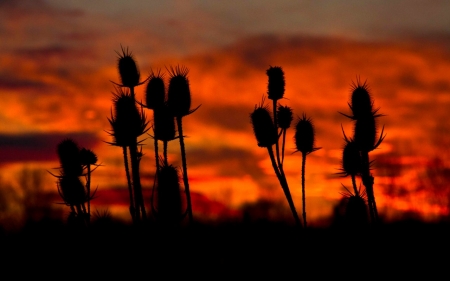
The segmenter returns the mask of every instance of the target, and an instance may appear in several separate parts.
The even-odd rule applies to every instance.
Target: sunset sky
[[[352,122],[338,112],[351,113],[348,104],[351,85],[358,77],[369,84],[375,105],[384,116],[379,119],[379,130],[384,124],[387,137],[378,150],[370,154],[374,160],[375,192],[380,214],[387,219],[397,219],[406,213],[416,213],[426,221],[448,215],[450,203],[450,121],[450,1],[286,1],[112,1],[0,0],[0,171],[2,181],[14,183],[22,168],[49,170],[59,166],[55,145],[69,136],[82,145],[95,151],[102,165],[93,174],[93,184],[98,186],[99,197],[95,199],[99,208],[109,208],[118,215],[126,212],[126,206],[107,197],[108,190],[122,188],[126,185],[121,149],[105,144],[113,139],[107,134],[114,86],[110,81],[119,82],[116,52],[123,46],[131,50],[144,79],[153,70],[179,65],[188,66],[193,106],[201,105],[198,111],[183,120],[191,191],[236,211],[243,203],[253,203],[260,199],[286,202],[273,170],[266,150],[258,147],[252,131],[249,115],[267,92],[266,70],[271,66],[281,66],[285,72],[286,92],[281,104],[291,106],[296,117],[305,114],[313,120],[316,131],[316,145],[323,148],[307,157],[306,184],[308,220],[312,226],[332,215],[334,207],[342,197],[343,185],[350,187],[351,179],[337,177],[344,143],[341,124],[348,136],[352,136]],[[287,137],[285,169],[297,211],[301,211],[301,155],[295,152],[292,128]],[[150,190],[154,174],[153,142],[150,136],[145,136],[141,173],[145,189]],[[180,167],[179,144],[169,143],[169,161]],[[55,180],[47,173],[47,188],[56,190]],[[136,89],[137,99],[144,99],[145,85]]]

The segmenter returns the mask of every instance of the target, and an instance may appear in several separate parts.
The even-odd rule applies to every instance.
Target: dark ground
[[[138,227],[114,223],[93,226],[89,229],[77,229],[56,223],[41,223],[30,225],[16,233],[2,233],[0,237],[1,257],[0,270],[16,279],[32,274],[33,278],[64,279],[78,276],[89,279],[125,276],[127,281],[137,278],[150,280],[160,276],[167,280],[171,277],[188,277],[213,279],[230,278],[235,279],[265,277],[275,274],[284,280],[283,276],[310,280],[328,277],[358,279],[393,278],[417,277],[425,273],[428,280],[432,276],[447,280],[450,269],[450,224],[426,224],[410,221],[362,229],[327,228],[303,230],[281,223],[268,222],[243,224],[228,223],[217,225],[201,224],[164,230],[154,225]]]

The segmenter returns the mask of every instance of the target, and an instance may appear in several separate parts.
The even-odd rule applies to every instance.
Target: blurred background
[[[338,176],[344,142],[341,125],[347,135],[352,136],[352,122],[338,112],[351,113],[348,105],[352,82],[367,81],[376,107],[385,116],[378,119],[379,130],[384,126],[387,137],[377,150],[372,152],[375,194],[380,215],[386,221],[414,218],[430,222],[448,219],[450,203],[450,121],[450,3],[446,1],[331,1],[141,1],[137,0],[113,1],[0,0],[0,224],[18,227],[28,220],[38,220],[44,217],[67,217],[68,211],[57,194],[56,179],[47,171],[58,174],[56,145],[65,138],[72,138],[82,146],[94,150],[102,166],[93,173],[92,185],[99,188],[92,209],[102,212],[108,210],[114,217],[129,221],[122,149],[106,144],[112,140],[108,134],[114,86],[110,81],[120,82],[116,63],[122,46],[128,47],[137,62],[143,80],[152,72],[178,65],[188,66],[193,107],[202,104],[198,111],[184,118],[186,151],[195,217],[216,221],[244,218],[292,219],[265,149],[258,147],[252,131],[249,115],[267,92],[266,70],[271,66],[281,66],[285,72],[286,92],[281,104],[290,106],[294,112],[294,121],[304,113],[313,120],[316,132],[316,146],[323,147],[306,158],[306,187],[308,223],[313,226],[327,225],[337,216],[344,186],[351,187],[351,179]],[[292,128],[287,137],[285,169],[297,210],[301,211],[301,154],[295,153]],[[154,172],[153,140],[147,135],[142,137],[144,145],[141,173],[146,199],[149,205]],[[169,144],[169,162],[182,166],[178,142]],[[145,85],[136,88],[137,99],[144,99]],[[147,111],[150,122],[153,115]]]

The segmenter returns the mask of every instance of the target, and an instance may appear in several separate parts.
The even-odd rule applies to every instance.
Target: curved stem
[[[305,229],[307,227],[306,212],[306,208],[305,183],[305,173],[306,153],[302,152],[302,193],[303,217]]]
[[[284,129],[283,128],[283,132],[282,147],[282,153],[281,166],[282,166],[284,162],[284,157],[285,147],[286,131],[288,130]]]
[[[297,226],[302,227],[301,222],[299,218],[289,189],[287,181],[284,175],[282,175],[277,166],[273,150],[271,146],[267,147],[268,151],[271,161],[272,165],[277,177],[284,192],[285,196],[287,200]]]
[[[186,156],[185,149],[183,132],[182,127],[182,117],[176,117],[179,136],[180,143],[180,147],[182,159],[183,177],[183,178],[185,189],[187,203],[188,215],[190,223],[194,222],[193,221],[193,217],[191,201],[189,186],[187,170]]]

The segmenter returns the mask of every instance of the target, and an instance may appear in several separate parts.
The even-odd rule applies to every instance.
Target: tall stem
[[[277,100],[274,99],[273,102],[273,108],[274,124],[276,136],[277,141],[276,142],[276,156],[277,164],[280,168],[282,165],[280,160],[279,141],[278,129],[277,114]]]
[[[167,167],[168,165],[168,157],[167,153],[168,147],[168,142],[169,141],[165,140],[163,142],[163,149],[164,163]]]
[[[305,183],[305,173],[306,153],[304,152],[302,152],[302,199],[303,217],[305,229],[307,227],[306,212],[306,208]]]
[[[370,173],[370,166],[369,155],[367,151],[362,151],[362,158],[363,166],[362,179],[363,183],[366,188],[366,192],[368,197],[368,202],[370,214],[372,222],[377,223],[378,221],[378,214],[375,200],[373,188],[374,180],[373,176]]]
[[[130,204],[129,210],[132,218],[133,223],[137,222],[136,221],[136,210],[134,200],[133,190],[132,185],[129,168],[128,162],[127,147],[125,146],[123,146],[124,163],[127,181],[129,194]]]
[[[137,151],[137,140],[129,147],[130,151],[130,155],[132,175],[134,192],[134,196],[136,205],[136,210],[137,220],[141,220],[141,215],[145,221],[146,217],[146,213],[143,198],[142,188],[140,180],[139,166],[139,162]]]
[[[302,227],[301,222],[299,218],[289,189],[287,181],[285,177],[278,169],[275,158],[273,150],[271,146],[267,147],[268,151],[271,161],[272,165],[277,177],[284,192],[285,196],[287,200],[297,226]]]
[[[87,183],[86,183],[88,199],[87,204],[88,204],[87,217],[87,224],[90,225],[91,208],[90,207],[91,194],[90,189],[91,173],[90,164],[87,164]]]
[[[359,192],[357,188],[356,181],[356,176],[355,174],[351,174],[352,183],[354,190],[356,196],[359,196]]]
[[[189,186],[187,170],[186,156],[185,149],[183,132],[182,127],[182,117],[176,117],[180,143],[180,147],[182,159],[183,174],[183,178],[185,189],[187,204],[188,215],[190,223],[194,222],[193,221],[193,217],[191,201]]]
[[[283,132],[282,135],[283,133],[282,146],[282,154],[281,152],[282,157],[281,162],[281,166],[283,165],[284,161],[284,155],[285,147],[286,131],[288,130],[284,129],[283,128]]]

